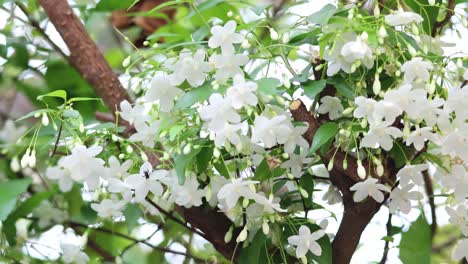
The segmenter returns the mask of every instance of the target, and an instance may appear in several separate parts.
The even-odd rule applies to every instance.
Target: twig
[[[443,20],[435,23],[432,29],[431,35],[434,37],[436,36],[438,30],[439,30],[439,34],[440,33],[445,25],[450,22],[451,17],[453,16],[455,12],[454,12],[456,1],[454,0],[448,0],[447,12]]]
[[[423,171],[423,178],[424,180],[426,193],[428,197],[430,207],[432,224],[431,222],[431,239],[432,237],[433,239],[437,229],[437,225],[436,206],[434,200],[433,186],[429,175],[427,171]]]
[[[199,235],[204,238],[205,238],[205,234],[194,228],[189,226],[185,223],[179,219],[177,218],[172,214],[165,210],[154,202],[150,198],[146,197],[145,200],[158,210],[163,213],[166,217],[179,224],[183,226],[194,233],[198,234]]]
[[[76,222],[68,222],[71,227],[75,227],[90,228],[99,232],[114,235],[128,240],[131,241],[144,244],[154,249],[155,250],[161,251],[166,253],[170,253],[174,254],[181,255],[194,259],[196,261],[201,262],[205,262],[205,260],[195,256],[183,252],[172,250],[168,248],[156,246],[152,244],[145,240],[141,240],[137,239],[125,234],[117,232],[114,231],[103,227],[94,228],[87,226],[87,225]]]
[[[63,127],[63,124],[60,124],[60,125],[56,141],[55,142],[54,147],[51,153],[50,158],[51,158],[56,154],[58,146],[60,140]]]
[[[100,246],[93,240],[92,239],[88,239],[87,245],[89,245],[91,249],[92,249],[97,253],[107,262],[113,262],[115,261],[115,257],[107,251],[105,250]]]
[[[392,225],[391,221],[392,219],[392,215],[389,211],[388,219],[386,224],[387,238],[385,242],[384,250],[382,258],[380,262],[380,264],[385,264],[387,260],[389,250],[389,246],[390,242],[388,238],[389,238],[391,234]]]

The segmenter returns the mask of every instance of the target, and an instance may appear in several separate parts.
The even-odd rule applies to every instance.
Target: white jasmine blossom
[[[324,236],[325,232],[322,230],[318,230],[312,233],[309,228],[305,225],[301,225],[299,229],[299,234],[288,237],[288,243],[296,247],[296,257],[301,258],[305,256],[309,251],[316,256],[320,256],[322,252],[321,246],[317,243],[317,240]]]
[[[396,188],[391,191],[389,200],[389,206],[390,212],[394,213],[398,210],[406,214],[410,213],[411,207],[411,200],[416,200],[414,201],[421,199],[422,197],[421,193],[417,191],[410,191],[414,186],[413,184],[409,184],[401,188]]]
[[[233,81],[233,85],[227,90],[226,94],[227,98],[231,100],[233,108],[237,109],[241,109],[242,107],[249,106],[253,106],[257,105],[258,100],[256,95],[254,93],[257,88],[257,83],[250,81],[246,81],[242,75],[235,75]]]
[[[93,203],[91,204],[91,208],[97,212],[99,217],[105,218],[114,217],[118,217],[123,216],[122,211],[125,205],[125,202],[121,201],[116,201],[109,199],[105,199],[99,203]]]
[[[219,54],[215,54],[210,57],[209,62],[214,65],[217,70],[215,75],[215,79],[221,83],[225,83],[228,79],[238,75],[242,75],[244,74],[240,66],[246,65],[249,60],[247,55],[241,54],[230,54],[232,53],[224,54],[224,53],[220,55]]]
[[[163,188],[160,182],[160,180],[166,177],[169,173],[165,170],[159,170],[153,171],[152,165],[148,162],[145,162],[140,169],[139,174],[133,174],[125,178],[124,183],[131,187],[134,192],[134,197],[137,202],[143,201],[150,191],[152,193],[156,196],[161,196],[163,193]]]
[[[143,97],[146,102],[158,102],[161,112],[168,112],[172,109],[174,105],[174,101],[175,97],[183,93],[182,90],[172,85],[169,80],[167,76],[156,76],[152,81],[150,86]]]
[[[185,79],[192,87],[197,87],[203,84],[206,78],[207,72],[211,71],[211,67],[209,63],[205,61],[206,53],[204,49],[199,49],[192,55],[191,51],[185,49],[180,52],[178,61],[172,66],[173,72],[169,77],[171,84],[176,85],[180,85]],[[172,93],[176,93],[176,91],[172,91]]]
[[[353,196],[353,200],[356,202],[360,202],[364,200],[365,198],[369,196],[379,203],[383,202],[384,198],[384,196],[383,192],[390,192],[390,189],[384,185],[379,183],[377,179],[373,178],[369,178],[364,181],[360,182],[359,182],[353,185],[350,189],[351,191],[355,191],[355,192]]]
[[[404,82],[406,83],[410,83],[419,79],[425,82],[429,81],[430,75],[429,71],[433,69],[432,63],[429,62],[424,60],[420,57],[416,57],[406,62],[401,66],[401,71],[404,72]]]
[[[416,184],[416,185],[423,186],[424,183],[423,178],[422,171],[427,170],[428,166],[425,164],[419,164],[415,165],[406,165],[402,168],[399,171],[396,176],[400,179],[400,182],[402,186],[406,186],[409,184],[410,180]]]
[[[137,121],[136,123],[135,121],[135,128],[137,132],[130,136],[129,140],[135,142],[142,142],[143,145],[150,148],[153,148],[155,144],[155,140],[158,139],[160,123],[160,121],[156,121],[148,123],[148,122],[141,121]]]
[[[392,26],[396,26],[407,25],[413,23],[419,23],[423,21],[424,20],[420,15],[413,12],[409,12],[400,10],[394,14],[390,14],[385,16],[385,21],[388,25]]]
[[[342,116],[343,108],[342,104],[340,99],[336,97],[326,96],[325,96],[319,101],[322,103],[317,110],[317,112],[323,114],[328,113],[331,120],[334,120]]]
[[[241,43],[245,38],[240,34],[235,32],[237,26],[235,20],[230,20],[223,26],[219,26],[219,25],[212,27],[210,31],[212,35],[208,42],[208,46],[211,48],[215,48],[220,47],[223,53],[233,53],[234,49],[233,44]]]

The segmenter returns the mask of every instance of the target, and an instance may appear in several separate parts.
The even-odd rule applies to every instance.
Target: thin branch
[[[72,227],[90,228],[96,231],[113,235],[135,242],[144,244],[152,248],[152,249],[167,253],[171,253],[173,254],[180,255],[194,259],[196,261],[201,262],[205,262],[206,260],[200,258],[186,253],[184,252],[176,251],[168,248],[156,246],[150,243],[144,239],[142,240],[137,239],[125,234],[117,232],[114,231],[103,227],[98,227],[96,228],[87,226],[87,225],[81,223],[69,221],[69,225]]]
[[[168,218],[177,223],[188,229],[190,231],[199,235],[204,238],[205,238],[205,234],[194,228],[189,226],[185,223],[176,217],[171,213],[165,210],[161,207],[158,205],[148,197],[146,197],[145,200],[162,213]]]
[[[60,124],[59,130],[57,136],[57,138],[55,142],[54,147],[50,155],[50,159],[51,158],[56,154],[58,146],[60,140],[63,127],[63,124]]]
[[[441,33],[441,32],[445,25],[449,23],[451,21],[450,20],[455,13],[455,10],[454,12],[456,1],[454,0],[448,0],[447,11],[447,12],[443,20],[441,21],[436,22],[432,29],[431,35],[434,37],[438,34],[436,33]]]
[[[24,4],[19,1],[15,1],[15,3],[20,9],[24,14],[32,27],[36,29],[51,47],[70,63],[71,63],[70,59],[58,45],[50,39],[50,38],[45,32],[39,24],[39,22],[32,18],[27,8]]]
[[[113,262],[115,261],[115,257],[107,251],[103,249],[100,245],[96,243],[97,242],[91,239],[88,239],[87,244],[90,248],[100,255],[106,262]]]
[[[387,238],[385,242],[384,250],[382,258],[380,262],[380,264],[385,264],[387,261],[388,254],[389,252],[389,248],[390,242],[388,238],[391,236],[392,222],[392,215],[389,211],[388,219],[386,224],[386,228],[387,234],[386,233]]]
[[[436,206],[434,201],[434,197],[433,186],[432,181],[427,171],[423,171],[423,178],[424,180],[426,193],[428,197],[430,207],[431,217],[432,222],[431,225],[431,238],[434,238],[434,236],[437,230],[437,225]]]

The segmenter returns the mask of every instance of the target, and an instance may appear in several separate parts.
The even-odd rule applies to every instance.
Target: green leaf
[[[325,88],[326,84],[326,80],[318,80],[320,81],[312,80],[306,81],[308,82],[302,84],[302,87],[304,91],[305,95],[311,99],[313,99]]]
[[[320,147],[326,143],[332,138],[334,138],[336,134],[338,131],[338,126],[339,125],[334,122],[327,122],[320,126],[317,130],[314,136],[311,148],[309,152],[311,154],[315,153]]]
[[[74,97],[76,98],[72,98],[67,102],[71,102],[86,101],[101,101],[102,103],[102,99],[100,98],[84,97]]]
[[[261,230],[258,230],[253,239],[246,248],[242,249],[239,259],[239,264],[250,264],[263,263],[267,263],[268,259],[266,258],[267,244],[267,238]]]
[[[205,141],[206,140],[199,140],[198,142],[194,142],[191,148],[191,151],[187,154],[179,154],[174,157],[174,164],[177,176],[178,176],[179,184],[182,185],[184,184],[186,176],[186,171],[187,167],[197,154],[202,150],[202,146]],[[197,146],[198,144],[198,147],[194,147]]]
[[[424,21],[422,22],[421,23],[424,30],[426,34],[431,35],[434,24],[436,23],[439,10],[439,7],[429,4],[429,0],[406,0],[405,3],[406,4],[413,9],[413,11],[419,14],[423,17]],[[442,1],[438,0],[437,2],[441,2]]]
[[[213,163],[213,164],[215,168],[218,172],[220,175],[224,176],[224,177],[229,179],[230,175],[229,176],[229,171],[224,161],[223,160],[219,160],[219,161]]]
[[[0,185],[0,221],[4,221],[9,215],[13,210],[16,204],[17,199],[20,194],[26,191],[29,185],[31,184],[32,180],[31,178],[26,178],[24,179],[10,180]]]
[[[127,227],[129,231],[133,230],[137,225],[138,227],[138,219],[142,217],[143,215],[143,213],[139,206],[135,204],[127,204],[126,208],[123,211],[123,213],[125,217],[125,221],[127,225]]]
[[[212,146],[204,146],[196,157],[197,163],[198,172],[201,173],[205,172],[211,159],[213,155],[214,147]]]
[[[65,90],[57,90],[52,92],[51,92],[44,95],[41,95],[37,97],[37,100],[42,100],[46,97],[55,97],[63,99],[66,102],[67,94]]]
[[[182,95],[179,99],[175,105],[175,109],[180,109],[190,107],[196,103],[202,101],[207,100],[212,93],[213,89],[210,85],[203,85],[203,86],[196,88],[194,88]]]
[[[129,8],[134,2],[134,0],[102,0],[100,1],[99,1],[95,8],[96,11],[108,11],[121,10]]]
[[[334,77],[330,79],[327,79],[327,83],[328,83],[334,86],[338,92],[349,99],[354,100],[354,90],[351,86],[344,78],[338,76]]]
[[[12,246],[15,242],[16,232],[16,228],[15,224],[18,219],[22,217],[26,217],[30,213],[37,207],[40,205],[43,200],[47,199],[51,196],[52,192],[40,192],[35,194],[31,197],[19,205],[8,217],[4,222],[4,226],[3,230],[5,233],[8,241]]]
[[[308,22],[318,24],[323,26],[323,25],[327,24],[329,19],[335,14],[337,10],[335,6],[331,4],[327,4],[320,10],[310,15],[307,19]]]
[[[403,263],[420,264],[424,264],[431,263],[431,258],[432,246],[430,225],[427,222],[422,212],[421,214],[415,222],[414,221],[408,231],[403,233],[401,239],[399,256]]]
[[[258,91],[265,94],[269,94],[272,95],[277,94],[277,89],[276,89],[280,83],[280,82],[278,79],[274,78],[263,78],[256,81],[258,86]]]
[[[266,159],[262,159],[264,160],[256,167],[255,172],[253,179],[256,180],[264,180],[269,178],[268,176],[271,172]]]

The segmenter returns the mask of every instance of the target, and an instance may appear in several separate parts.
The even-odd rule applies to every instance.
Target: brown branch
[[[338,231],[332,244],[333,256],[333,263],[339,264],[344,263],[349,263],[353,254],[357,247],[362,233],[373,217],[379,210],[382,204],[372,199],[367,199],[366,201],[358,203],[354,202],[352,192],[348,189],[361,179],[357,174],[357,162],[355,158],[348,156],[341,151],[332,148],[327,154],[322,156],[322,159],[325,164],[333,160],[333,167],[330,173],[330,180],[341,192],[343,196],[344,212]],[[300,100],[296,100],[290,106],[290,112],[295,120],[305,122],[309,124],[309,128],[303,136],[310,144],[319,126],[318,120],[314,117],[312,113],[308,112],[304,104]],[[385,171],[382,180],[387,179],[391,182],[395,179],[396,170],[391,159],[384,162]],[[343,162],[346,157],[348,164],[347,168],[343,168]],[[369,168],[367,161],[362,161],[364,168]]]
[[[117,76],[113,71],[96,45],[91,39],[87,33],[83,25],[73,12],[66,0],[39,0],[40,5],[42,6],[50,20],[63,39],[70,51],[69,62],[95,90],[97,94],[101,97],[112,113],[118,110],[120,102],[124,100],[132,101],[129,97],[120,82]]]
[[[386,233],[387,238],[385,242],[384,250],[383,255],[381,259],[380,264],[385,264],[387,261],[387,257],[388,257],[390,241],[389,238],[391,236],[392,224],[392,213],[390,212],[389,211],[387,223],[386,222],[386,227],[387,235]]]
[[[98,244],[93,240],[92,239],[88,239],[87,243],[90,247],[92,249],[102,257],[104,261],[108,262],[112,262],[111,263],[115,261],[115,257],[111,254],[105,250]]]
[[[450,20],[455,13],[454,11],[456,3],[456,1],[454,0],[448,0],[447,11],[447,12],[443,20],[436,22],[433,27],[431,33],[432,37],[434,37],[438,34],[436,33],[441,33],[442,30],[445,26],[447,24],[451,21]]]
[[[89,82],[96,92],[103,100],[112,113],[117,110],[121,101],[126,100],[131,101],[118,79],[95,44],[88,35],[80,21],[73,12],[66,0],[39,0],[40,4],[43,8],[68,47],[71,53],[70,57],[71,63],[78,71],[82,75],[85,80]],[[200,230],[206,235],[206,239],[224,256],[229,259],[235,252],[235,243],[224,243],[224,235],[232,224],[225,214],[212,209],[194,207],[189,209],[181,207],[176,207],[176,209],[187,221],[193,227]],[[161,163],[157,156],[152,154],[147,156],[154,167]]]
[[[428,197],[430,207],[431,217],[432,222],[430,227],[431,231],[431,238],[433,239],[437,230],[437,224],[436,207],[434,199],[434,194],[432,181],[427,171],[423,171],[423,178],[425,185],[425,190]]]
[[[56,154],[58,146],[60,140],[63,127],[63,124],[60,124],[59,130],[57,135],[57,139],[56,140],[52,151],[49,158],[51,158]]]

